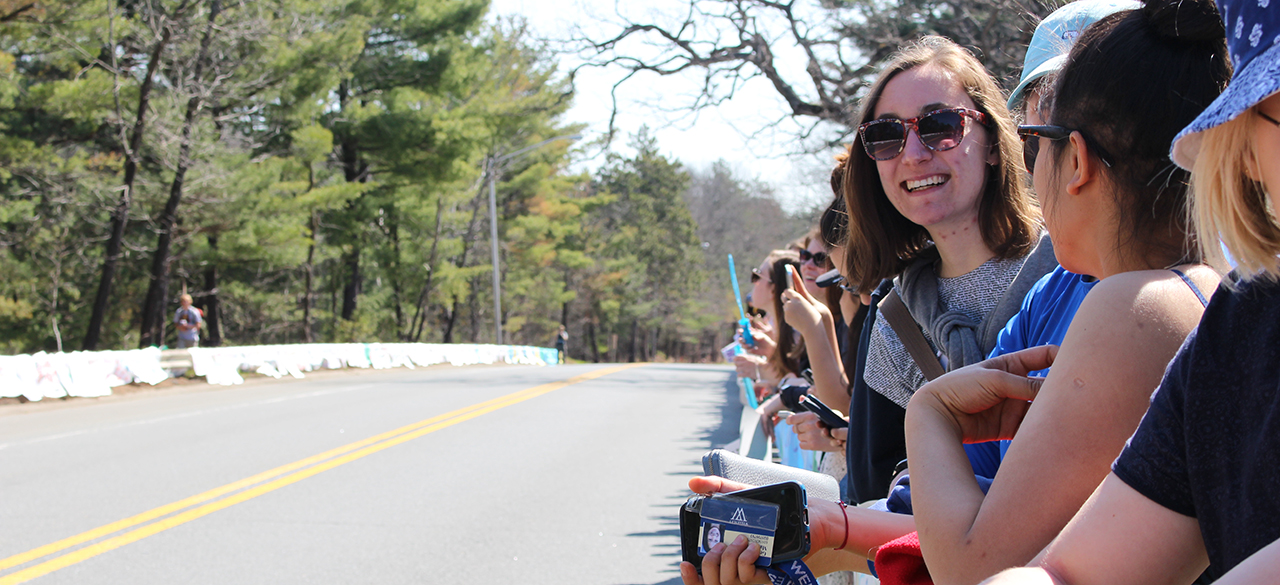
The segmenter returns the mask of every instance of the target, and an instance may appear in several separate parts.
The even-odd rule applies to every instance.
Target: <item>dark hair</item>
[[[848,236],[848,218],[842,193],[843,177],[848,157],[847,153],[842,153],[836,157],[837,163],[831,174],[830,181],[835,197],[823,212],[819,222],[819,229],[825,245],[829,248],[846,245]]]
[[[1231,77],[1223,26],[1214,3],[1209,0],[1150,0],[1142,8],[1113,14],[1087,28],[1072,48],[1066,66],[1060,71],[1051,97],[1050,123],[1081,131],[1087,138],[1090,149],[1105,155],[1111,166],[1101,170],[1109,179],[1118,212],[1118,250],[1131,257],[1152,259],[1153,267],[1166,265],[1170,261],[1198,261],[1200,257],[1185,215],[1189,173],[1176,166],[1168,156],[1173,137],[1199,115],[1219,95]],[[1049,147],[1056,158],[1063,155],[1067,141],[1053,141]]]
[[[788,277],[784,266],[791,265],[798,274],[800,267],[799,254],[792,250],[775,250],[769,254],[766,260],[770,265],[768,270],[772,288],[772,302],[777,348],[767,360],[779,374],[784,375],[789,372],[796,375],[800,373],[800,358],[806,354],[803,338],[798,338],[794,330],[786,321],[782,305],[781,294],[785,287],[784,283]]]
[[[848,158],[847,152],[836,155],[837,166],[832,171],[830,180],[833,192],[836,196],[824,211],[820,220],[820,228],[822,237],[829,247],[846,246],[848,235],[848,215],[845,209],[845,202],[842,194],[843,178]],[[865,319],[868,309],[854,293],[846,292],[838,286],[829,287],[829,307],[832,303],[839,305],[842,294],[850,294],[856,308],[854,314],[849,320],[845,338],[837,341],[843,344],[840,348],[855,347],[859,342],[862,324]],[[843,317],[843,306],[840,313]],[[853,382],[850,376],[850,387]]]
[[[943,37],[925,36],[901,49],[887,64],[862,102],[858,124],[871,120],[886,85],[900,73],[932,63],[948,70],[974,103],[976,109],[991,118],[987,128],[995,142],[1001,163],[989,173],[980,201],[978,219],[984,242],[999,259],[1017,258],[1029,254],[1039,239],[1039,213],[1026,188],[1021,162],[1021,145],[1002,92],[996,82],[977,59],[966,49]],[[883,279],[896,276],[913,260],[935,252],[926,229],[903,216],[890,202],[881,183],[875,161],[865,154],[859,136],[849,147],[845,174],[840,186],[846,201],[849,228],[846,275],[853,287],[865,291],[873,290]]]

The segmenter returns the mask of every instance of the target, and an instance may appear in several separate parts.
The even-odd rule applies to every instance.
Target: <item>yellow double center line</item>
[[[142,526],[72,551],[0,578],[0,585],[21,583],[80,562],[234,505],[254,498],[388,448],[477,417],[542,395],[567,386],[597,378],[639,365],[631,364],[596,370],[564,380],[540,385],[424,420],[267,471],[35,549],[0,560],[0,572],[138,526]]]

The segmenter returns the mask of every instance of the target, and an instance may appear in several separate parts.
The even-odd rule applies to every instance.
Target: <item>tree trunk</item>
[[[452,298],[451,304],[446,322],[446,326],[443,337],[442,342],[448,344],[453,342],[453,332],[456,321],[458,301],[456,293]]]
[[[589,320],[586,325],[586,336],[591,349],[591,354],[593,362],[596,363],[600,362],[599,350],[595,332],[594,321]],[[586,357],[584,353],[584,359]]]
[[[628,362],[632,363],[636,362],[637,352],[636,353],[637,345],[637,338],[638,320],[633,319],[631,326],[629,347],[628,350]]]
[[[203,344],[210,347],[221,346],[222,340],[220,329],[220,301],[217,286],[217,264],[215,260],[207,266],[204,273],[204,284],[205,292],[201,300],[203,305],[205,325],[207,337]],[[216,235],[209,235],[208,240],[211,250],[216,250],[218,239]]]
[[[311,317],[314,275],[314,259],[316,248],[316,240],[318,232],[319,212],[313,210],[309,221],[310,241],[305,267],[305,287],[303,299],[303,337],[305,343],[315,343],[315,336],[313,330]]]
[[[478,194],[472,201],[473,213],[463,240],[463,248],[459,258],[456,264],[457,268],[465,268],[468,254],[473,239],[480,208],[479,202],[482,195]],[[458,311],[458,300],[457,295],[453,295],[451,306],[449,310],[449,316],[444,343],[452,343],[452,335],[456,322]],[[474,288],[471,296],[474,297]],[[483,192],[483,185],[480,191]]]
[[[393,258],[390,263],[390,277],[392,288],[392,296],[396,327],[396,333],[404,330],[404,313],[402,305],[403,288],[401,281],[400,259],[401,257],[398,224],[394,204],[387,213],[388,227],[388,234],[392,243]],[[402,335],[401,340],[405,340]]]
[[[360,247],[353,243],[352,248],[344,257],[344,263],[348,271],[348,279],[343,288],[342,311],[341,315],[343,320],[352,321],[357,307],[357,300],[362,291],[362,277],[359,264],[360,258]]]
[[[479,343],[479,338],[480,312],[477,291],[480,284],[480,277],[472,277],[470,285],[471,293],[468,297],[468,306],[470,321],[470,343]]]
[[[359,264],[361,248],[357,237],[351,243],[351,249],[344,257],[344,263],[348,271],[348,279],[343,288],[342,319],[348,321],[352,320],[357,307],[358,296],[362,293],[362,277]],[[340,157],[346,182],[362,182],[366,180],[368,167],[361,157],[359,143],[355,135],[349,132],[343,132],[340,138],[341,155]],[[340,109],[344,110],[350,99],[349,81],[344,80],[339,84],[338,93]],[[363,195],[347,204],[348,210],[356,210]]]
[[[429,299],[437,256],[442,224],[443,207],[444,197],[438,197],[437,202],[435,229],[427,266],[427,273],[424,285],[418,299],[415,316],[411,323],[410,342],[419,342],[423,331],[426,315],[426,304]]]
[[[159,67],[163,51],[171,39],[171,29],[167,24],[163,26],[161,39],[157,42],[150,55],[145,74],[139,89],[138,106],[135,122],[129,137],[124,166],[124,180],[120,198],[111,216],[111,230],[102,267],[102,273],[86,335],[82,346],[85,351],[96,350],[101,338],[101,328],[107,312],[117,264],[119,260],[137,172],[139,153],[146,124],[147,110],[156,72]]]
[[[149,287],[143,304],[140,343],[141,348],[163,344],[166,320],[165,314],[167,306],[170,257],[173,229],[177,218],[176,213],[183,194],[185,175],[190,166],[190,156],[193,128],[196,122],[202,103],[199,93],[214,29],[214,24],[221,9],[219,0],[211,0],[207,28],[203,35],[193,71],[192,89],[194,93],[188,100],[183,122],[177,166],[167,202],[159,220],[159,231],[157,247],[153,257]]]

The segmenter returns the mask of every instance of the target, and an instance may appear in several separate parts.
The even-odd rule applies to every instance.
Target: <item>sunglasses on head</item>
[[[910,131],[914,130],[923,145],[936,152],[947,151],[959,146],[968,131],[967,120],[972,119],[983,125],[988,124],[989,117],[981,112],[965,108],[950,108],[934,111],[912,119],[885,118],[873,120],[860,125],[858,129],[865,150],[869,157],[878,161],[892,160],[903,152]]]
[[[824,266],[829,257],[826,252],[815,252],[817,253],[810,252],[806,249],[801,249],[798,253],[801,261],[811,261],[818,266]]]
[[[1027,172],[1033,174],[1040,147],[1040,138],[1055,141],[1069,138],[1072,132],[1080,132],[1066,127],[1053,125],[1020,125],[1017,131],[1023,142],[1023,157]],[[1095,151],[1101,161],[1108,167],[1113,166],[1109,159],[1102,149],[1081,132],[1081,136],[1085,139],[1086,144]]]

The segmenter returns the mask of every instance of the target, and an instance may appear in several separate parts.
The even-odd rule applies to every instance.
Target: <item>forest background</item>
[[[761,0],[692,0],[668,22],[622,22],[602,36],[588,30],[554,43],[537,38],[521,19],[486,19],[485,0],[0,0],[0,288],[0,353],[172,345],[172,315],[183,290],[205,311],[204,345],[342,342],[492,342],[497,319],[506,343],[548,346],[560,323],[569,329],[571,357],[586,360],[713,359],[737,316],[724,262],[734,252],[742,280],[767,251],[804,234],[820,210],[784,211],[764,183],[738,176],[726,163],[694,171],[662,153],[647,128],[630,136],[625,156],[610,147],[625,140],[611,135],[574,147],[582,127],[565,121],[579,67],[612,67],[627,72],[618,87],[640,74],[675,75],[697,70],[705,81],[688,111],[723,104],[741,82],[765,78],[798,123],[797,148],[828,152],[848,138],[856,102],[877,64],[905,39],[935,31],[972,47],[1006,81],[1013,76],[1035,20],[1054,6],[992,2],[832,0],[810,5],[826,24],[812,27],[796,6]],[[502,315],[493,315],[490,254],[495,243],[501,253]],[[801,52],[799,83],[773,63],[783,44]],[[487,205],[490,180],[497,186],[498,240],[491,241]],[[590,170],[575,170],[575,156],[593,147],[602,163]],[[560,65],[564,54],[574,54],[572,69]],[[505,156],[548,140],[520,157]]]

